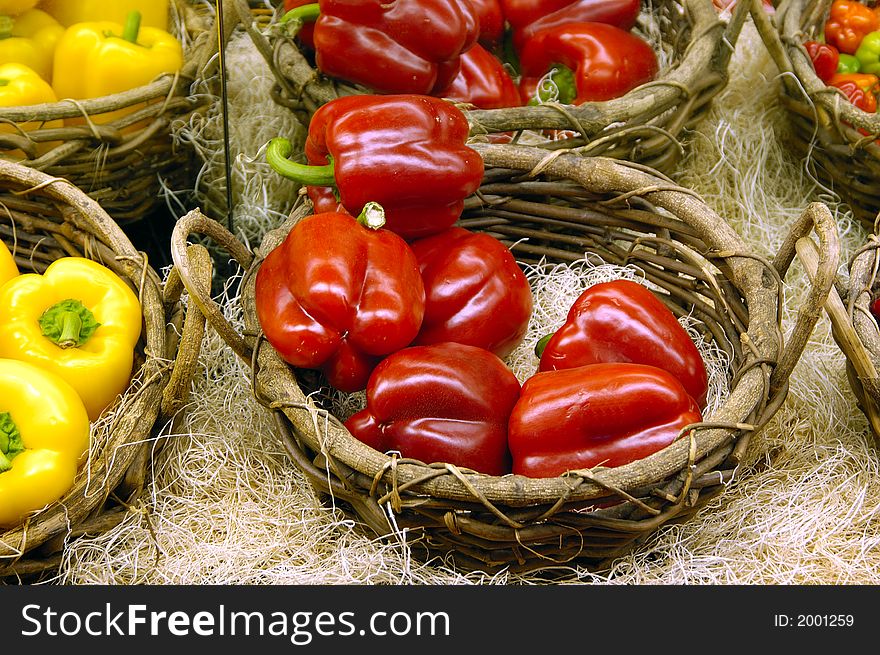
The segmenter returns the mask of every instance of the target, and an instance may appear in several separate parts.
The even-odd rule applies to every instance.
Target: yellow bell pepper
[[[0,0],[0,14],[11,15],[17,15],[34,8],[38,4],[38,0]]]
[[[79,23],[67,28],[56,48],[54,66],[53,87],[59,100],[67,98],[82,99],[107,96],[148,84],[164,73],[175,73],[183,65],[183,51],[180,42],[171,34],[158,28],[140,27],[138,12],[131,12],[125,26],[112,22],[95,22]],[[95,123],[107,123],[133,111],[133,106],[91,117]]]
[[[25,64],[13,63],[0,64],[0,107],[9,107],[52,103],[56,101],[56,96],[50,84]],[[62,119],[54,119],[46,122],[28,121],[16,125],[6,122],[0,122],[0,133],[20,134],[42,128],[59,128],[65,126]],[[36,145],[36,155],[42,154],[59,143],[55,142],[41,142]],[[20,159],[26,156],[20,149],[10,149],[2,153],[9,158]]]
[[[0,241],[0,287],[7,281],[19,275],[19,271],[12,254],[4,242]]]
[[[39,9],[32,9],[14,17],[7,14],[0,15],[0,63],[12,62],[24,64],[35,70],[46,82],[51,82],[53,73],[54,52],[58,42],[66,29],[47,13]]]
[[[89,447],[90,425],[84,405],[72,387],[56,375],[30,363],[0,358],[0,527],[9,528],[17,526],[32,512],[40,510],[63,496],[73,485],[78,468]]]
[[[109,21],[124,23],[129,12],[135,10],[140,12],[142,16],[142,25],[167,30],[169,26],[169,0],[113,0],[109,2],[105,0],[41,0],[39,7],[57,19],[63,26],[68,27],[76,23],[84,22]]]
[[[16,359],[36,364],[66,380],[81,397],[92,421],[128,386],[131,378],[135,346],[140,336],[142,315],[138,297],[117,274],[97,262],[82,257],[63,257],[53,262],[42,275],[34,273],[21,274],[0,287],[0,358]]]

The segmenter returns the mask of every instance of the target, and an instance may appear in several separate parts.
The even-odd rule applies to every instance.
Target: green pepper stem
[[[550,333],[545,335],[540,339],[539,339],[534,348],[534,352],[537,357],[541,358],[544,351],[547,345],[550,340],[554,335],[554,333]]]
[[[24,448],[19,431],[9,412],[0,412],[0,472],[4,472],[10,469],[12,465],[11,460],[17,455],[22,452]]]
[[[136,10],[131,10],[127,15],[123,30],[122,37],[125,41],[136,44],[139,32],[141,20],[141,13]]]
[[[385,210],[379,203],[371,201],[366,203],[357,218],[358,223],[368,228],[377,230],[383,227],[385,223]]]
[[[15,24],[15,21],[13,17],[8,15],[0,15],[0,39],[4,39],[12,37]]]
[[[280,23],[284,24],[297,19],[303,22],[314,22],[320,14],[320,7],[319,3],[312,3],[293,8],[287,12],[280,18]]]
[[[7,78],[4,78],[0,79],[0,87],[5,86],[7,86],[10,82],[11,81]]]
[[[557,102],[563,104],[572,104],[577,96],[577,88],[574,74],[571,69],[560,64],[554,64],[550,72],[544,77],[536,90],[536,96],[528,103],[534,105],[549,102]]]
[[[294,162],[289,159],[292,149],[291,141],[283,137],[275,137],[269,141],[266,151],[266,160],[275,171],[283,176],[308,186],[336,186],[333,161],[326,165],[318,166],[301,164]]]
[[[62,348],[80,347],[85,344],[100,325],[92,312],[79,301],[74,299],[67,299],[50,306],[40,317],[39,322],[43,336]]]

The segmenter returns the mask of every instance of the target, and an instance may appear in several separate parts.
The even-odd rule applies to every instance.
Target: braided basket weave
[[[0,133],[0,157],[42,171],[51,176],[67,178],[97,201],[120,224],[140,220],[162,202],[162,183],[172,189],[189,189],[197,170],[196,153],[188,145],[175,142],[173,131],[176,124],[194,121],[194,115],[207,109],[213,95],[191,89],[217,51],[216,31],[206,4],[173,0],[170,31],[184,42],[184,65],[178,74],[161,76],[149,84],[120,93],[77,101],[61,99],[57,102],[26,106],[0,108],[0,122],[15,128]],[[97,124],[89,119],[101,113],[123,109],[132,111],[109,123]],[[64,125],[64,119],[85,119],[83,125]]]
[[[620,158],[642,163],[669,174],[683,155],[688,132],[709,110],[711,101],[727,84],[729,62],[749,8],[745,2],[731,14],[718,13],[711,0],[645,0],[639,22],[633,30],[658,46],[661,69],[655,79],[612,101],[586,103],[576,106],[551,103],[540,106],[479,110],[464,108],[474,135],[526,131],[534,138],[545,130],[563,130],[577,132],[574,137],[562,140],[546,140],[542,145],[549,148],[585,147],[585,154]],[[233,4],[256,47],[268,62],[277,82],[272,95],[274,101],[293,110],[305,126],[318,107],[339,96],[368,92],[364,89],[321,75],[295,42],[296,31],[279,23],[280,13],[267,30],[253,22],[245,0],[233,0]]]
[[[821,40],[832,0],[788,0],[781,3],[772,17],[765,12],[760,2],[753,2],[752,13],[755,24],[772,58],[780,71],[779,82],[780,102],[787,112],[791,136],[789,142],[794,152],[807,162],[814,177],[847,204],[865,227],[870,231],[880,208],[880,146],[875,141],[880,133],[880,114],[865,112],[848,101],[841,91],[827,85],[819,79],[803,44],[807,40]],[[865,130],[869,136],[863,135],[858,129]]]
[[[119,522],[136,503],[144,483],[157,429],[165,419],[177,418],[187,396],[204,327],[204,317],[198,312],[188,312],[184,321],[180,298],[183,287],[175,274],[164,286],[142,252],[138,252],[119,227],[94,199],[66,180],[15,163],[0,161],[0,237],[13,255],[21,273],[42,273],[51,262],[69,255],[89,258],[106,266],[122,277],[138,293],[143,319],[141,338],[136,348],[132,380],[120,397],[91,424],[89,456],[80,468],[72,488],[60,500],[29,516],[18,528],[0,529],[0,578],[29,578],[39,574],[51,574],[60,564],[64,542],[83,534],[100,534]]]
[[[294,464],[301,469],[316,490],[346,504],[374,532],[403,539],[423,558],[438,556],[464,569],[490,571],[543,569],[572,562],[599,569],[665,524],[690,518],[730,482],[751,435],[763,427],[786,398],[788,379],[816,322],[834,279],[839,253],[836,227],[826,206],[814,203],[795,224],[772,264],[755,255],[723,219],[689,191],[650,169],[609,158],[582,158],[572,154],[511,145],[472,144],[485,160],[486,174],[481,190],[470,198],[459,225],[496,236],[522,261],[573,262],[593,253],[609,263],[636,265],[662,290],[662,298],[677,316],[689,314],[701,321],[703,338],[715,341],[730,356],[729,395],[704,423],[690,426],[684,437],[656,454],[624,466],[577,471],[557,478],[533,479],[517,475],[489,476],[442,463],[425,463],[378,452],[356,440],[322,404],[323,388],[313,386],[314,378],[287,365],[261,335],[254,304],[254,278],[263,257],[281,242],[296,220],[307,214],[311,206],[304,200],[284,225],[269,234],[253,253],[215,221],[195,209],[179,220],[172,235],[171,253],[193,300],[230,347],[252,367],[253,390],[258,400],[274,411],[280,436]],[[211,236],[246,270],[240,290],[245,327],[239,334],[210,297],[199,294],[185,257],[187,237],[196,233]],[[806,237],[814,223],[819,236],[820,270],[785,345],[780,324],[780,277],[785,275],[795,255],[795,244]],[[597,502],[615,505],[596,510]]]

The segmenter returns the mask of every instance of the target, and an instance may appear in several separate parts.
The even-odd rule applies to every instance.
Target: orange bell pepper
[[[854,54],[865,35],[880,28],[880,17],[875,11],[863,4],[854,0],[835,0],[830,7],[829,16],[824,26],[825,42],[835,46],[841,52],[848,54]]]
[[[828,85],[835,87],[843,91],[851,103],[867,113],[874,113],[877,109],[877,100],[876,95],[880,90],[880,78],[874,74],[862,73],[835,73],[828,81]]]

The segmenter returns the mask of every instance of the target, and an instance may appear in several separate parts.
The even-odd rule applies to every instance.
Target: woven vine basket
[[[172,190],[189,189],[198,169],[197,155],[189,145],[177,142],[173,133],[176,125],[193,121],[195,114],[205,111],[212,101],[212,93],[194,88],[194,82],[203,78],[204,69],[217,52],[217,34],[210,8],[205,2],[172,0],[169,30],[184,43],[184,65],[178,73],[161,76],[150,83],[121,93],[75,101],[67,99],[37,105],[0,108],[0,123],[6,124],[0,135],[0,157],[73,182],[97,201],[120,224],[139,220],[163,203],[163,184]],[[119,110],[131,112],[108,123],[98,124],[91,120],[100,113]],[[66,124],[65,119],[82,120],[81,124]]]
[[[780,73],[778,80],[780,101],[787,113],[790,136],[789,142],[794,152],[805,160],[815,178],[831,192],[848,204],[854,215],[870,231],[880,208],[880,146],[875,141],[880,133],[880,115],[865,112],[848,101],[841,91],[827,85],[819,79],[803,44],[807,40],[818,40],[822,38],[832,0],[788,0],[781,2],[772,16],[766,13],[760,2],[752,2],[752,13],[756,27]]]
[[[72,488],[56,502],[29,516],[21,525],[11,529],[0,529],[0,579],[11,580],[51,574],[60,565],[64,543],[83,534],[98,535],[115,525],[136,506],[146,477],[158,430],[166,420],[178,419],[187,397],[204,328],[204,317],[198,312],[188,312],[184,318],[180,297],[183,288],[173,271],[164,285],[144,254],[136,249],[120,227],[95,200],[64,178],[56,178],[17,163],[0,161],[0,237],[13,255],[21,273],[42,273],[50,263],[64,256],[83,256],[105,265],[122,277],[137,294],[141,304],[143,323],[129,386],[91,425],[89,453],[85,463],[81,465]],[[202,247],[194,245],[190,257],[210,258]]]
[[[869,431],[875,445],[880,447],[880,327],[870,311],[871,304],[880,294],[880,281],[877,276],[880,271],[880,242],[875,229],[848,262],[848,275],[839,277],[826,302],[825,309],[831,322],[833,338],[845,356],[845,368],[849,384],[859,407],[867,419]],[[805,243],[802,257],[810,275],[816,268],[817,253]]]
[[[711,101],[727,84],[729,62],[749,9],[747,3],[740,3],[732,14],[718,11],[711,0],[645,0],[639,22],[633,30],[655,45],[662,68],[654,80],[610,101],[585,103],[577,106],[550,103],[541,106],[480,110],[464,108],[473,135],[512,132],[528,133],[530,142],[549,148],[586,147],[586,154],[619,158],[642,163],[669,174],[685,152],[688,131],[709,111]],[[369,92],[363,88],[326,77],[318,72],[309,57],[298,49],[295,41],[296,29],[280,24],[281,8],[267,30],[251,20],[245,0],[232,0],[233,5],[257,48],[268,62],[277,82],[272,94],[274,101],[293,110],[305,126],[317,107],[341,95]],[[546,130],[575,131],[575,137],[559,140],[543,139]]]
[[[662,298],[677,315],[689,314],[701,322],[703,338],[715,341],[730,356],[729,393],[719,408],[665,450],[625,466],[577,471],[557,478],[533,479],[517,475],[489,476],[442,463],[427,463],[378,452],[356,440],[322,404],[326,390],[314,385],[315,377],[289,367],[261,335],[254,308],[254,278],[263,258],[311,208],[306,200],[253,252],[197,208],[179,220],[172,235],[171,253],[192,299],[233,350],[252,367],[253,394],[276,416],[279,434],[292,460],[321,495],[346,505],[375,533],[407,540],[417,557],[439,557],[464,569],[489,571],[546,569],[576,562],[598,570],[668,522],[687,520],[729,484],[751,436],[765,425],[786,398],[790,374],[813,328],[833,281],[839,254],[836,227],[826,206],[814,202],[796,223],[772,263],[755,255],[725,221],[691,192],[651,169],[609,158],[585,158],[561,151],[550,153],[526,146],[473,144],[485,161],[486,173],[482,187],[469,201],[459,225],[490,234],[509,245],[519,261],[573,262],[593,253],[608,263],[636,265],[662,292]],[[232,255],[246,271],[240,288],[245,327],[239,333],[211,298],[200,293],[184,254],[189,234],[208,235]],[[795,243],[807,236],[814,224],[819,237],[820,269],[786,344],[780,324],[781,281],[795,256]]]

